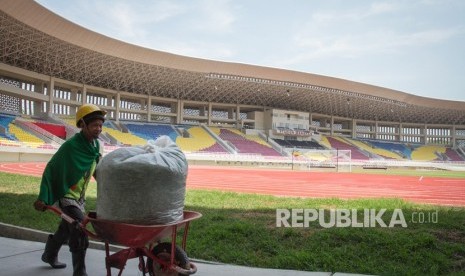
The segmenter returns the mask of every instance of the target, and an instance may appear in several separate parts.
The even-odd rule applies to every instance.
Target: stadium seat
[[[384,149],[383,148],[379,148],[367,141],[363,141],[347,138],[346,137],[347,140],[357,147],[365,151],[386,159],[391,159],[402,160],[403,158],[402,156],[395,152]]]
[[[32,134],[23,130],[12,123],[10,123],[9,127],[9,131],[21,142],[25,145],[29,146],[30,147],[38,147],[45,144],[43,140]]]
[[[37,122],[39,121],[32,123],[39,127],[48,132],[62,139],[66,139],[66,130],[64,126],[62,125],[53,124],[44,122]]]
[[[397,142],[373,140],[367,140],[370,144],[378,148],[393,152],[403,157],[403,159],[407,159],[407,160],[411,159],[411,157],[412,147],[405,144],[399,143]]]
[[[441,161],[442,159],[441,154],[445,154],[446,150],[447,149],[443,146],[425,145],[415,148],[412,152],[412,160],[421,161]]]
[[[200,152],[223,153],[227,153],[227,151],[205,130],[201,127],[197,126],[191,127],[184,127],[188,133],[190,137],[185,137],[177,136],[176,141],[177,145],[185,152]]]
[[[148,144],[146,140],[130,133],[125,133],[115,129],[108,127],[103,126],[102,132],[105,132],[112,136],[115,139],[121,143],[121,144],[130,146],[139,145],[143,145]]]
[[[151,140],[150,139],[154,140],[160,136],[164,135],[169,136],[175,142],[178,135],[174,128],[170,125],[162,125],[144,124],[126,123],[125,125],[131,132],[132,133],[138,136],[147,140]]]
[[[219,128],[219,130],[215,130],[217,134],[219,132],[219,137],[224,140],[229,142],[235,146],[239,153],[256,154],[264,156],[283,156],[275,150],[265,141],[258,136],[254,135],[246,135],[236,129]]]
[[[339,137],[326,137],[331,146],[332,149],[346,150],[350,150],[351,152],[351,158],[357,160],[368,160],[369,158],[368,156],[363,153],[355,146],[350,144]]]
[[[446,161],[463,162],[464,160],[455,150],[450,148],[446,148],[445,156],[449,159],[444,161]]]
[[[320,150],[326,149],[315,141],[306,141],[290,140],[276,139],[272,139],[280,145],[284,147],[290,148],[294,148],[313,149],[322,149]]]

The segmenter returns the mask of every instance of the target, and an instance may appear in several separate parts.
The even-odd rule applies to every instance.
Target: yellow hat
[[[107,112],[102,110],[97,106],[93,104],[84,104],[77,110],[76,117],[76,126],[79,127],[79,123],[85,116],[95,112],[99,113],[102,117],[106,115]]]

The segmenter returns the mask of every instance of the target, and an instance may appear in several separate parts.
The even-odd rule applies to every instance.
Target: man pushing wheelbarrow
[[[106,112],[91,103],[80,106],[76,114],[76,126],[82,130],[61,146],[48,163],[43,174],[38,198],[34,203],[34,208],[39,211],[45,211],[47,206],[57,204],[63,212],[78,222],[83,220],[85,215],[85,193],[89,182],[95,171],[97,163],[103,152],[102,148],[98,140],[105,118]],[[85,256],[89,244],[87,235],[78,228],[62,220],[55,234],[49,236],[41,260],[58,269],[65,268],[66,264],[59,262],[57,256],[62,244],[68,242],[72,255],[73,275],[78,276],[86,275]]]
[[[57,256],[62,244],[68,242],[72,254],[73,272],[75,276],[87,275],[85,263],[86,250],[89,245],[88,237],[105,242],[107,275],[111,275],[111,268],[118,268],[121,274],[128,259],[138,257],[140,261],[139,269],[144,273],[149,272],[152,276],[158,271],[172,271],[184,274],[192,274],[196,272],[196,266],[188,262],[184,251],[190,221],[200,217],[200,213],[184,211],[185,183],[187,176],[187,161],[183,153],[169,137],[164,136],[154,141],[149,141],[146,146],[118,148],[101,159],[103,151],[98,140],[107,113],[91,103],[80,107],[76,114],[76,125],[82,130],[63,144],[47,165],[43,175],[38,199],[33,203],[37,211],[52,210],[63,218],[55,234],[49,236],[41,259],[55,268],[65,268],[66,264],[59,262]],[[85,192],[92,175],[97,179],[97,211],[85,216]],[[182,241],[182,248],[176,247],[176,235],[179,228],[184,228],[184,235]],[[113,254],[109,252],[110,243],[129,247]],[[92,225],[95,233],[85,228],[89,221]],[[161,242],[166,237],[171,237],[171,242]]]

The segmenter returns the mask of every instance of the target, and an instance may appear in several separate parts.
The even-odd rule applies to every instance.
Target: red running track
[[[297,197],[320,198],[340,198],[344,199],[367,198],[401,198],[413,202],[440,205],[465,206],[465,179],[430,177],[400,176],[347,173],[331,173],[253,169],[222,167],[190,166],[187,181],[187,189],[201,189],[227,191]],[[28,175],[41,176],[46,163],[0,163],[0,171]]]

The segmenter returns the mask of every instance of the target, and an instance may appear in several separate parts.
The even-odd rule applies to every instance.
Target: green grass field
[[[187,252],[190,257],[233,264],[260,267],[314,271],[340,272],[385,275],[465,275],[465,208],[442,207],[414,204],[397,199],[369,199],[357,200],[292,198],[197,190],[188,190],[185,203],[185,209],[198,211],[204,214],[202,218],[193,222],[190,229]],[[56,228],[60,218],[49,212],[42,213],[36,212],[31,206],[37,196],[40,178],[0,173],[0,222],[53,232]],[[407,227],[364,227],[324,228],[315,222],[304,228],[294,228],[276,227],[276,209],[325,209],[327,214],[329,209],[355,209],[359,215],[363,215],[363,209],[387,210],[382,219],[388,222],[395,209],[401,209],[407,223]],[[96,197],[95,185],[91,185],[88,195],[88,210],[95,209]],[[434,213],[438,221],[427,220]],[[424,220],[420,223],[418,214],[423,214]]]

